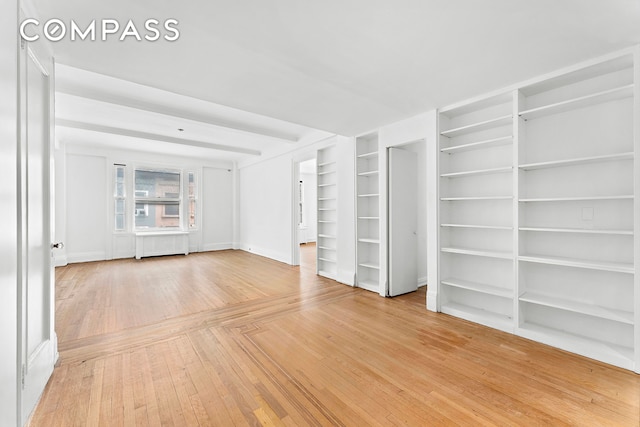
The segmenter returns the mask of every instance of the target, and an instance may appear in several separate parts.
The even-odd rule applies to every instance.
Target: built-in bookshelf
[[[477,101],[439,110],[440,194],[440,311],[510,332],[513,328],[514,271],[513,174],[514,139],[513,134],[513,94],[507,93]]]
[[[317,225],[316,264],[317,274],[332,279],[336,279],[337,273],[337,211],[338,207],[337,200],[337,160],[335,144],[319,150],[317,154]]]
[[[380,286],[380,198],[379,171],[379,156],[378,137],[377,132],[357,137],[355,141],[356,159],[355,171],[356,175],[356,249],[357,266],[356,275],[356,286],[375,292],[379,292]]]
[[[521,335],[629,369],[639,370],[636,301],[638,297],[634,243],[634,223],[638,217],[634,176],[637,182],[636,161],[638,138],[634,133],[634,87],[634,54],[623,55],[522,87],[518,91],[518,125],[520,134],[518,170],[520,190],[519,209],[519,289],[518,306],[520,314],[516,332]]]
[[[439,109],[439,220],[440,224],[439,309],[443,312],[507,331],[611,364],[640,372],[640,282],[637,270],[640,248],[637,231],[640,226],[640,178],[638,157],[640,150],[640,102],[638,52],[634,49],[532,81],[507,93]]]

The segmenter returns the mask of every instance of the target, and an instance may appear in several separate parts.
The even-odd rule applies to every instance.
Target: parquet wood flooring
[[[303,245],[301,267],[293,267],[240,251],[226,251],[180,256],[69,265],[57,270],[57,329],[61,359],[33,416],[31,426],[227,426],[240,425],[261,426],[518,425],[583,425],[640,426],[640,376],[629,372],[530,341],[425,309],[425,290],[391,299],[316,276],[313,263],[314,245]]]

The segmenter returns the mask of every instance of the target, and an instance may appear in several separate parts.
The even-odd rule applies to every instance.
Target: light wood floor
[[[192,254],[183,256],[77,264],[57,269],[57,328],[61,360],[32,419],[32,426],[182,426],[283,425],[295,426],[442,425],[590,425],[640,426],[640,376],[636,374],[425,309],[425,291],[390,299],[315,276],[313,262],[314,246],[303,248],[303,267],[296,268],[240,251]]]

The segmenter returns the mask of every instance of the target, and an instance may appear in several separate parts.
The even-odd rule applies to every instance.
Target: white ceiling
[[[190,0],[186,3],[169,0],[33,0],[42,20],[54,17],[82,24],[94,19],[115,18],[124,23],[131,18],[141,26],[147,18],[177,18],[181,35],[178,41],[138,42],[134,40],[53,43],[58,63],[137,83],[137,89],[112,79],[117,91],[106,84],[100,88],[90,86],[98,77],[68,68],[57,76],[69,78],[59,112],[70,122],[96,122],[95,117],[115,117],[113,122],[100,125],[170,136],[179,125],[193,133],[176,137],[256,150],[269,149],[272,145],[294,144],[314,129],[350,136],[435,108],[527,79],[567,65],[640,43],[640,0],[325,0],[316,2],[292,0]],[[116,105],[133,105],[149,119],[121,123],[118,115],[134,117],[132,110],[117,110]],[[141,85],[170,92],[153,94]],[[225,151],[230,157],[247,154]],[[233,140],[227,132],[242,136]],[[76,127],[75,132],[90,132]]]

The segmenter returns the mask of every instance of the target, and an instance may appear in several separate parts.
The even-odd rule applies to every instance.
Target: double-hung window
[[[168,229],[181,227],[181,200],[181,171],[169,170],[136,169],[134,174],[135,230],[152,229]]]
[[[114,231],[126,231],[126,196],[125,165],[119,164],[114,164]]]

